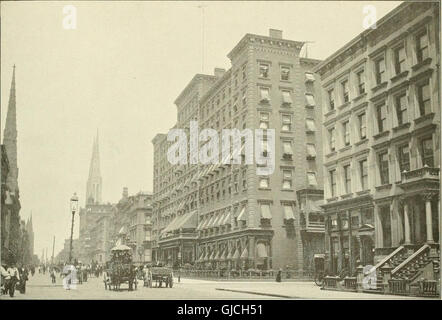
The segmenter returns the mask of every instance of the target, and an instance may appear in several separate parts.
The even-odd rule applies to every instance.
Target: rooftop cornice
[[[187,96],[194,86],[200,81],[205,79],[210,80],[216,79],[217,78],[213,75],[200,74],[196,74],[179,95],[174,102],[177,106],[183,100],[185,96]]]
[[[232,70],[231,69],[231,68],[225,72],[222,77],[219,78],[209,89],[201,98],[200,101],[201,105],[203,103],[221,87],[226,81],[227,80],[230,78]]]

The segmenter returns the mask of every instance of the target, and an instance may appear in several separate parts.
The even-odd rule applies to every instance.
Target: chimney
[[[129,188],[125,187],[124,186],[122,195],[124,199],[127,199],[128,197],[128,189]]]
[[[269,29],[269,37],[273,38],[282,39],[282,32],[284,31],[275,29]]]
[[[223,76],[226,71],[224,68],[216,68],[215,67],[214,72],[215,77],[220,78]]]

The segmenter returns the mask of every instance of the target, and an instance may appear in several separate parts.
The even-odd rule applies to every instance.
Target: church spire
[[[99,146],[98,133],[98,129],[97,128],[97,134],[94,140],[93,145],[92,156],[90,164],[89,175],[87,183],[86,199],[86,203],[101,203],[102,180],[101,176],[100,167]]]
[[[16,101],[15,78],[15,64],[13,70],[10,92],[7,115],[5,125],[3,137],[3,143],[5,147],[8,158],[10,169],[7,179],[6,183],[11,192],[18,192],[18,176],[17,153],[17,137],[16,114]]]

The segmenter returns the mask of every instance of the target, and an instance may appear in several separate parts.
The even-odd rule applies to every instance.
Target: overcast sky
[[[153,164],[152,138],[159,132],[165,133],[176,122],[176,106],[172,103],[196,72],[213,74],[214,67],[230,68],[230,63],[226,55],[246,33],[268,35],[268,28],[282,29],[284,39],[316,42],[309,46],[309,57],[323,60],[362,31],[363,5],[375,5],[379,19],[401,2],[351,2],[345,1],[309,2],[205,2],[204,70],[202,70],[201,11],[197,6],[203,2],[36,2],[1,2],[1,129],[3,134],[13,63],[16,67],[19,184],[22,208],[21,217],[26,220],[32,212],[35,232],[35,253],[41,256],[43,248],[48,248],[48,258],[52,249],[52,236],[56,237],[56,253],[62,248],[63,242],[70,234],[69,198],[77,191],[83,206],[94,134],[98,127],[100,134],[100,151],[104,201],[114,203],[120,199],[123,187],[127,185],[130,194],[152,190]],[[63,6],[73,3],[77,9],[77,30],[66,30],[62,28]],[[78,234],[78,217],[74,234]]]

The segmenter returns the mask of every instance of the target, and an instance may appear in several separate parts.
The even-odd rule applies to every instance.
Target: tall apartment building
[[[327,219],[326,247],[330,271],[336,272],[348,267],[353,274],[358,263],[365,265],[388,262],[393,269],[393,276],[399,273],[398,261],[417,259],[423,254],[435,255],[437,248],[434,244],[439,242],[439,229],[440,115],[440,28],[439,7],[437,3],[405,2],[378,21],[375,29],[367,29],[315,68],[321,77],[323,98],[324,171],[325,215]],[[395,259],[402,254],[402,260]]]
[[[290,266],[301,271],[310,268],[313,254],[322,252],[324,226],[317,201],[322,199],[322,169],[321,131],[317,130],[322,110],[316,106],[321,103],[319,84],[311,70],[320,61],[299,57],[303,43],[282,38],[282,31],[271,29],[269,36],[246,34],[228,55],[232,65],[229,70],[215,69],[215,76],[197,74],[175,101],[178,111],[178,120],[175,128],[189,128],[189,120],[198,120],[199,132],[205,128],[215,129],[219,133],[224,129],[262,129],[263,133],[255,143],[262,143],[264,156],[270,156],[271,149],[266,141],[268,129],[275,129],[275,171],[270,175],[257,176],[257,163],[244,165],[245,154],[244,147],[240,150],[242,164],[182,165],[171,165],[167,159],[167,152],[172,142],[168,142],[166,134],[159,134],[153,139],[154,149],[154,224],[153,230],[155,245],[154,259],[171,264],[197,263],[210,268],[257,268],[264,269]]]

